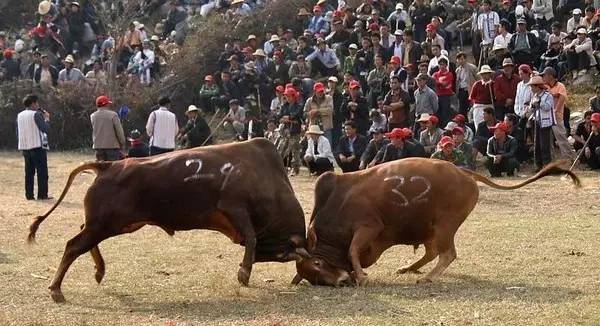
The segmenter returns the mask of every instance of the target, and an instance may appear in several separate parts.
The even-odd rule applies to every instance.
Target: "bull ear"
[[[297,273],[291,282],[292,285],[297,285],[304,279],[298,274]]]

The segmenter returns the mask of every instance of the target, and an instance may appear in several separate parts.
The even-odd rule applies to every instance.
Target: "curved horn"
[[[294,252],[303,258],[311,258],[311,256],[308,251],[304,248],[296,248]]]
[[[317,242],[317,236],[311,224],[307,232],[307,248],[309,252],[313,252],[315,250]]]
[[[291,282],[292,285],[298,285],[303,279],[303,277],[302,277],[298,274],[297,273]]]

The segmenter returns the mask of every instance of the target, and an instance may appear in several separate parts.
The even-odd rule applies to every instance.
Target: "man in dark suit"
[[[412,63],[416,67],[420,58],[422,57],[423,51],[420,44],[413,39],[413,32],[408,30],[404,32],[403,41],[400,46],[401,52],[400,57],[402,61],[402,66],[406,66]],[[408,56],[406,55],[408,46]]]
[[[357,127],[355,121],[347,121],[344,126],[346,135],[341,138],[337,146],[335,158],[338,164],[344,173],[351,172],[359,170],[360,160],[368,144],[368,141],[366,137],[357,133]]]

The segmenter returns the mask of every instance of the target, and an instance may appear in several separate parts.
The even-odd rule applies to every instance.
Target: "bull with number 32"
[[[297,274],[292,283],[297,284],[304,278],[314,285],[344,286],[354,284],[365,285],[368,279],[363,269],[375,263],[384,251],[392,246],[400,244],[425,247],[425,255],[414,263],[400,268],[397,273],[417,272],[421,267],[439,257],[436,266],[419,281],[431,282],[440,276],[456,257],[454,238],[457,230],[477,204],[479,193],[477,182],[481,182],[494,188],[507,190],[519,188],[545,176],[569,174],[576,186],[580,185],[579,179],[572,172],[558,167],[562,162],[552,163],[530,178],[514,186],[502,186],[477,173],[459,168],[448,162],[434,159],[409,158],[386,163],[366,170],[340,175],[329,173],[323,174],[317,181],[315,192],[315,204],[307,234],[308,250],[311,257],[300,259],[297,263]]]

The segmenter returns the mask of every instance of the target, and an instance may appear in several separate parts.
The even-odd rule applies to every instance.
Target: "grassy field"
[[[600,209],[600,176],[591,172],[580,172],[585,187],[575,191],[568,182],[552,176],[520,190],[505,192],[482,186],[479,204],[457,234],[458,257],[438,283],[415,285],[417,275],[395,275],[396,268],[423,255],[423,248],[414,253],[411,247],[395,247],[384,254],[377,264],[368,269],[370,284],[365,288],[329,288],[313,287],[303,283],[296,287],[289,284],[295,272],[294,264],[255,264],[249,288],[240,287],[235,279],[243,248],[232,244],[224,235],[209,231],[181,232],[171,238],[158,228],[146,227],[136,233],[107,240],[100,245],[107,263],[106,277],[101,285],[95,284],[93,263],[89,255],[81,256],[72,266],[62,286],[68,303],[59,306],[52,302],[47,289],[62,254],[66,241],[76,234],[83,219],[82,198],[93,179],[93,175],[81,175],[75,182],[65,201],[40,228],[37,245],[30,247],[24,242],[31,218],[47,210],[52,203],[25,201],[23,191],[22,157],[15,153],[0,153],[0,325],[382,325],[600,325],[600,227],[598,220]],[[50,157],[51,195],[58,196],[71,169],[92,157],[80,154],[51,153]],[[312,208],[314,180],[304,174],[292,181],[308,218]]]

